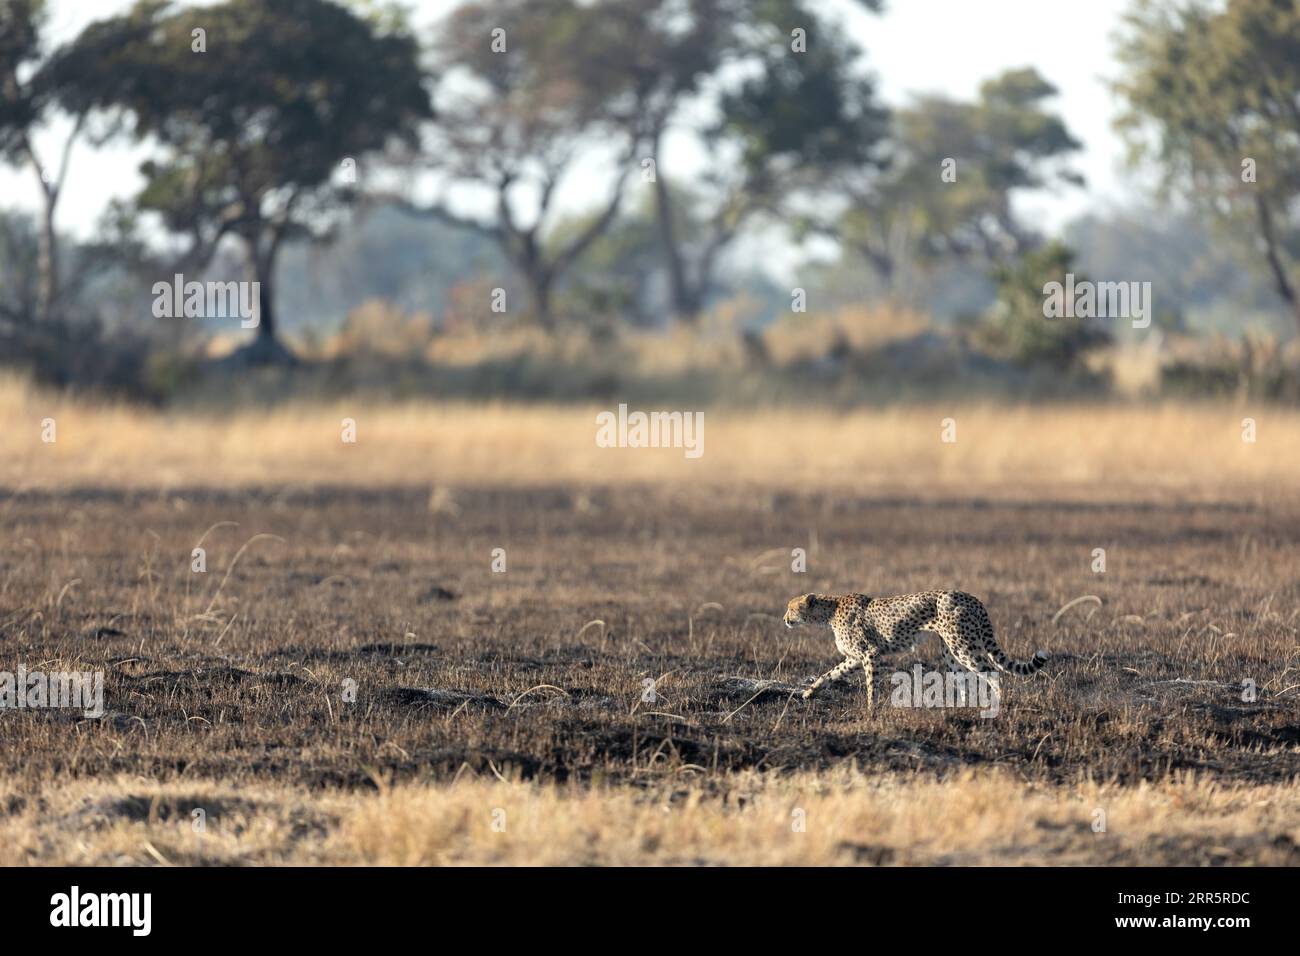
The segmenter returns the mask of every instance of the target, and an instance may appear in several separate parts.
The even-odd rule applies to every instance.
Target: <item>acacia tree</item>
[[[874,83],[862,68],[862,53],[835,25],[798,0],[774,0],[758,4],[734,0],[692,0],[684,4],[665,2],[638,5],[644,12],[637,43],[646,50],[638,86],[656,170],[656,220],[671,287],[674,312],[681,321],[696,322],[715,283],[720,258],[745,227],[762,215],[783,222],[842,170],[878,167],[888,114],[876,101]],[[688,236],[679,231],[682,197],[663,163],[662,146],[674,129],[694,135],[712,158],[692,194],[716,196],[708,208],[692,210],[704,227]],[[868,10],[879,8],[878,0],[858,0]]]
[[[80,98],[88,105],[123,109],[130,117],[135,138],[159,143],[161,155],[141,165],[146,182],[136,201],[141,209],[158,214],[169,231],[189,237],[181,265],[201,269],[229,236],[242,243],[250,277],[260,283],[258,335],[248,356],[256,361],[290,358],[277,339],[273,281],[277,256],[287,239],[320,235],[331,226],[346,194],[332,182],[343,160],[384,148],[393,138],[414,141],[418,125],[432,114],[415,40],[403,31],[387,33],[330,0],[230,0],[215,5],[175,10],[161,3],[140,3],[129,16],[152,21],[149,32],[106,51],[103,36],[120,31],[118,19],[89,27],[65,57],[67,67],[97,80]]]
[[[1140,2],[1128,19],[1128,30],[1120,44],[1120,58],[1129,71],[1115,87],[1129,105],[1119,124],[1132,140],[1134,159],[1154,158],[1163,171],[1166,193],[1178,194],[1211,211],[1238,233],[1253,233],[1252,254],[1260,257],[1278,293],[1300,322],[1300,215],[1296,214],[1300,179],[1300,6],[1274,0],[1230,0],[1224,5],[1208,6],[1201,3]]]
[[[432,171],[440,182],[440,197],[420,204],[401,196],[398,201],[409,211],[477,231],[496,242],[527,287],[534,319],[544,328],[554,328],[553,297],[558,282],[618,215],[626,181],[634,166],[637,132],[629,127],[622,64],[604,54],[626,48],[631,38],[621,34],[626,24],[608,16],[606,5],[575,0],[477,0],[459,5],[443,22],[432,50],[433,72],[441,78],[436,100],[437,124],[430,128],[421,153],[407,164]],[[597,174],[580,166],[596,142],[614,149],[612,181],[580,228],[558,233],[557,198],[563,190]],[[482,196],[489,211],[475,215],[454,207],[445,199],[448,192]],[[372,199],[394,200],[392,194],[372,193]]]
[[[748,224],[764,212],[780,217],[797,197],[818,187],[839,164],[872,163],[886,114],[874,103],[872,83],[858,69],[859,52],[797,0],[482,0],[462,3],[444,23],[433,55],[443,94],[438,100],[438,123],[423,151],[449,191],[473,187],[489,196],[491,214],[475,217],[454,209],[443,199],[423,204],[403,202],[407,209],[481,231],[495,239],[528,285],[534,313],[544,326],[553,326],[552,294],[562,276],[612,225],[633,172],[652,183],[658,244],[668,274],[673,312],[694,322],[715,283],[719,258]],[[557,195],[594,174],[589,158],[593,141],[612,148],[614,172],[594,213],[580,217],[581,228],[558,230]],[[712,156],[699,182],[683,186],[692,177],[665,167],[664,140],[679,129],[694,135]],[[791,48],[795,28],[817,37],[800,53]],[[686,217],[681,206],[700,194],[712,200]],[[682,230],[687,219],[703,228]],[[877,0],[858,0],[873,9]]]
[[[31,163],[41,184],[44,203],[38,270],[40,274],[37,318],[44,319],[52,305],[56,283],[54,272],[56,238],[53,231],[54,207],[57,200],[57,189],[50,190],[46,174],[31,145],[31,132],[42,112],[32,83],[21,78],[19,73],[39,62],[41,56],[40,27],[45,14],[44,4],[38,0],[4,0],[0,5],[0,157],[12,163]],[[19,315],[5,315],[11,321],[27,318]]]
[[[951,256],[1002,265],[1038,246],[1041,237],[1018,220],[1012,207],[1015,193],[1055,184],[1078,185],[1083,179],[1067,165],[1066,158],[1081,147],[1062,119],[1045,105],[1058,91],[1032,68],[1008,71],[983,83],[976,100],[968,102],[941,96],[923,96],[894,114],[888,162],[882,171],[850,171],[839,183],[849,203],[836,222],[810,221],[810,228],[834,236],[868,262],[892,293],[906,283],[913,267]]]
[[[0,160],[28,166],[37,180],[41,204],[37,232],[36,292],[33,313],[37,322],[48,322],[54,317],[63,290],[56,213],[68,173],[70,154],[83,129],[88,115],[84,106],[67,108],[71,126],[53,160],[41,154],[35,144],[36,131],[62,106],[67,106],[82,78],[62,68],[62,50],[49,50],[41,35],[49,15],[45,0],[0,0]],[[28,316],[9,315],[8,319],[27,321]],[[123,38],[120,34],[110,38],[116,43]]]

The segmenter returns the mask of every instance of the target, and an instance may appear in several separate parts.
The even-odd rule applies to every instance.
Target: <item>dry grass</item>
[[[1186,777],[1129,788],[1083,783],[1069,792],[1026,784],[1003,772],[958,774],[947,781],[840,770],[784,776],[751,772],[727,775],[700,789],[685,775],[644,788],[569,786],[465,776],[454,784],[382,786],[380,790],[324,793],[266,785],[235,789],[207,782],[163,784],[128,778],[49,789],[36,798],[10,795],[11,813],[0,820],[0,865],[315,864],[374,865],[909,865],[1113,863],[1117,864],[1294,863],[1300,838],[1300,788],[1296,784],[1239,787]]]
[[[840,343],[858,351],[866,351],[934,329],[929,316],[899,306],[891,307],[883,305],[872,308],[846,307],[831,313],[785,315],[765,331],[764,337],[772,358],[779,363],[817,359],[826,353],[827,343]]]
[[[689,461],[679,449],[601,449],[595,444],[597,406],[372,405],[342,401],[327,405],[288,404],[266,410],[173,414],[44,395],[10,378],[0,381],[0,481],[12,487],[162,487],[342,483],[380,486],[487,482],[514,486],[655,483],[784,489],[914,489],[918,484],[939,493],[1151,496],[1160,493],[1203,499],[1288,494],[1300,450],[1300,413],[1293,409],[1219,405],[1000,406],[963,404],[897,407],[849,412],[709,410],[705,414],[704,457]],[[41,443],[41,421],[55,418],[58,442]],[[345,417],[357,421],[358,443],[340,440]],[[1242,442],[1242,420],[1257,420],[1257,442]],[[942,422],[956,421],[956,443],[941,442]]]
[[[169,863],[231,862],[1296,863],[1300,766],[1300,506],[1291,490],[1300,434],[1296,412],[1259,408],[1259,443],[1240,442],[1241,409],[1207,406],[900,409],[850,414],[706,412],[705,458],[689,462],[678,451],[597,450],[593,409],[402,406],[166,415],[42,396],[11,380],[1,387],[0,668],[104,670],[108,715],[97,721],[54,710],[0,713],[0,862]],[[804,591],[890,593],[953,586],[984,597],[1007,650],[1021,657],[1041,646],[1053,657],[1044,675],[1008,685],[998,716],[890,706],[885,666],[875,713],[865,714],[859,677],[803,704],[793,692],[837,660],[829,633],[778,626],[785,600]],[[356,417],[361,442],[342,445],[337,421]],[[939,418],[958,419],[958,443],[939,442]],[[57,418],[58,443],[40,444],[40,418]],[[191,572],[191,548],[207,548],[207,573]],[[807,574],[791,570],[793,547],[807,550]],[[509,554],[505,574],[489,566],[495,547]],[[1094,548],[1107,549],[1106,573],[1092,571]],[[207,812],[206,832],[189,829],[193,809]],[[793,808],[806,810],[806,831],[791,829]],[[1096,808],[1108,815],[1104,834],[1091,830]],[[657,680],[655,702],[641,700],[646,679]],[[506,811],[504,832],[491,829],[496,807]],[[1084,593],[1094,602],[1055,612]]]
[[[741,296],[719,305],[695,328],[678,325],[666,330],[618,329],[617,344],[596,342],[581,328],[546,332],[536,326],[489,313],[439,329],[430,313],[408,313],[384,300],[367,301],[353,310],[341,332],[318,344],[296,342],[297,352],[314,359],[343,359],[368,352],[400,359],[418,355],[438,367],[473,367],[532,353],[578,364],[600,364],[616,358],[648,375],[737,368],[745,363],[746,353],[739,333],[762,312],[761,304]],[[934,329],[929,316],[898,306],[872,307],[846,307],[830,313],[801,313],[782,315],[761,334],[769,355],[778,364],[819,359],[825,354],[827,343],[840,343],[863,352]],[[238,336],[212,344],[209,354],[224,355],[237,346]],[[490,299],[490,289],[485,289],[478,303]]]

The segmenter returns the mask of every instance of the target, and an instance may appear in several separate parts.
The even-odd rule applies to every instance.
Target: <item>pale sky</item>
[[[876,72],[883,100],[897,106],[914,93],[939,92],[962,98],[972,97],[981,81],[1005,69],[1032,65],[1062,92],[1056,105],[1074,135],[1085,144],[1074,165],[1087,177],[1088,187],[1068,195],[1026,197],[1020,207],[1032,225],[1051,232],[1076,215],[1122,202],[1134,189],[1132,176],[1121,168],[1122,147],[1110,125],[1117,107],[1105,81],[1116,74],[1111,36],[1131,0],[888,0],[884,15],[866,14],[847,0],[833,0],[829,5],[865,46],[871,68]],[[111,198],[131,195],[140,184],[136,171],[141,154],[121,145],[96,151],[83,144],[73,152],[70,174],[59,211],[59,228],[85,237]],[[131,0],[51,0],[54,39],[67,39],[94,19],[129,8]],[[37,194],[32,171],[0,167],[0,206],[36,209]],[[416,24],[429,24],[455,5],[453,0],[416,0]],[[36,141],[48,163],[55,157],[64,127],[56,124]]]

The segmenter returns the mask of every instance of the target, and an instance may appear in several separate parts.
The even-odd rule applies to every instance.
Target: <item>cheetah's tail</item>
[[[1033,675],[1047,663],[1047,655],[1041,650],[1037,651],[1032,658],[1026,661],[1021,661],[1013,659],[1000,648],[988,652],[988,657],[1000,671],[1021,676]]]

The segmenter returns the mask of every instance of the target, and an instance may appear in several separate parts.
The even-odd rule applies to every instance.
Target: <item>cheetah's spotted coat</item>
[[[808,594],[790,600],[784,619],[787,628],[800,624],[830,624],[838,649],[846,659],[816,680],[802,695],[806,700],[827,682],[841,679],[855,667],[862,666],[866,680],[868,710],[873,705],[873,666],[878,653],[913,647],[921,631],[935,632],[943,639],[948,667],[982,673],[994,669],[1023,676],[1037,672],[1047,660],[1042,650],[1027,662],[1010,658],[998,644],[987,611],[977,598],[959,591],[933,590],[886,598],[872,598],[857,593],[840,596]]]

